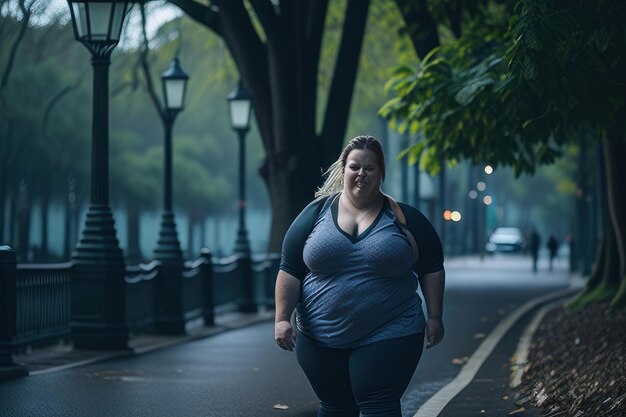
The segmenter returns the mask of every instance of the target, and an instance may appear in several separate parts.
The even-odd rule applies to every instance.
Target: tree
[[[142,212],[154,210],[158,207],[163,180],[162,175],[162,157],[163,153],[161,148],[151,148],[146,151],[142,148],[141,139],[132,131],[118,131],[111,135],[110,166],[110,176],[112,200],[118,208],[124,202],[127,218],[127,235],[128,241],[125,256],[131,262],[145,259],[142,255],[140,248],[140,217]]]
[[[267,156],[260,172],[268,188],[273,214],[269,250],[279,250],[284,233],[299,211],[310,201],[319,182],[320,167],[328,167],[337,156],[343,143],[370,0],[347,0],[341,40],[326,106],[319,131],[316,129],[318,72],[328,0],[307,0],[274,2],[266,0],[210,2],[208,6],[192,0],[169,0],[193,19],[209,28],[223,39],[251,96],[258,125]]]
[[[10,174],[13,170],[18,158],[23,153],[15,146],[13,138],[16,130],[16,114],[9,102],[9,91],[11,75],[14,69],[17,53],[25,37],[30,20],[34,13],[36,14],[40,7],[37,0],[26,1],[22,0],[14,1],[0,0],[0,36],[3,40],[0,53],[3,63],[0,69],[0,135],[3,139],[0,143],[1,166],[0,173],[0,240],[4,238],[4,232],[5,203],[6,199],[5,190],[9,189]]]
[[[624,105],[626,94],[626,54],[624,18],[626,14],[626,5],[620,0],[560,2],[555,1],[523,0],[514,9],[506,4],[491,3],[485,8],[482,22],[471,22],[461,36],[434,49],[416,68],[402,67],[388,85],[397,95],[380,111],[397,122],[401,129],[421,130],[425,139],[407,152],[411,160],[420,162],[432,171],[437,171],[441,157],[456,160],[469,158],[476,162],[513,166],[517,174],[533,171],[537,165],[553,163],[565,145],[576,141],[589,130],[603,147],[605,175],[605,235],[587,291],[597,291],[601,282],[603,290],[588,299],[594,300],[610,298],[614,306],[626,306],[626,182],[626,167],[618,161],[626,152],[626,109]]]
[[[29,249],[30,210],[36,203],[41,209],[41,257],[47,257],[47,245],[48,205],[61,195],[67,200],[67,188],[66,179],[71,173],[76,177],[88,170],[79,156],[83,148],[81,121],[87,119],[88,115],[83,106],[70,106],[71,111],[58,111],[68,100],[80,98],[80,86],[84,73],[83,66],[77,64],[79,53],[71,34],[59,22],[59,16],[44,14],[49,3],[36,0],[0,1],[0,37],[7,42],[0,43],[0,61],[3,65],[0,86],[0,238],[4,238],[4,210],[7,197],[11,198],[9,218],[9,240],[16,248],[20,260],[25,260]],[[58,53],[63,50],[64,61],[62,66],[58,61]],[[20,231],[21,238],[15,235],[16,226]],[[15,212],[19,204],[21,217]]]

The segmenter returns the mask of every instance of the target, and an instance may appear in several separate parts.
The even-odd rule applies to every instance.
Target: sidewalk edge
[[[570,287],[563,290],[559,290],[528,301],[503,319],[480,345],[460,371],[458,375],[448,384],[442,388],[420,407],[413,417],[435,417],[439,415],[446,405],[468,385],[472,381],[479,370],[500,341],[513,325],[526,314],[538,306],[557,299],[565,297],[579,291],[580,287]]]
[[[567,302],[570,298],[566,299],[560,298],[555,301],[549,303],[541,307],[534,315],[530,322],[523,331],[513,356],[515,360],[511,367],[511,375],[509,383],[509,388],[513,389],[521,385],[523,376],[528,359],[528,354],[530,349],[530,345],[533,337],[542,320],[548,312]]]

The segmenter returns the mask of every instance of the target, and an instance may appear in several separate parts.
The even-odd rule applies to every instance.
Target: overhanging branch
[[[267,37],[270,38],[276,36],[277,18],[275,11],[269,0],[249,0],[260,22]]]
[[[370,0],[349,0],[342,32],[342,36],[327,103],[321,137],[321,142],[324,147],[322,162],[325,167],[329,166],[337,152],[340,147],[344,137],[351,103],[365,30]]]
[[[206,26],[218,35],[223,36],[220,16],[218,6],[212,2],[208,5],[204,5],[192,0],[168,0],[168,2],[178,7],[192,19]]]
[[[146,19],[145,8],[141,4],[142,40],[142,49],[140,55],[140,61],[146,83],[146,88],[149,96],[161,120],[163,121],[165,117],[161,103],[156,93],[148,62],[149,43],[146,30]]]

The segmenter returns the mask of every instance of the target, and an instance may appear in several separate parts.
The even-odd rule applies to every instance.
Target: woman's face
[[[344,191],[355,197],[373,196],[378,193],[382,182],[381,173],[375,153],[366,149],[353,149],[348,155],[344,170]]]

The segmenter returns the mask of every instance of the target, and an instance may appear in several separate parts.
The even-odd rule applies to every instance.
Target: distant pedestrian
[[[442,320],[445,275],[441,242],[431,223],[415,208],[395,201],[379,189],[385,177],[385,164],[381,143],[371,136],[358,136],[348,143],[338,160],[329,168],[328,176],[316,199],[305,208],[294,221],[284,237],[281,263],[276,282],[275,341],[280,348],[291,351],[295,347],[298,361],[320,401],[318,417],[401,416],[400,399],[411,379],[422,354],[425,334],[428,347],[437,345],[445,335]],[[426,302],[427,320],[422,311],[422,301],[416,291],[419,281]],[[290,317],[297,306],[296,333],[292,327]]]
[[[554,235],[550,235],[550,237],[547,243],[547,247],[549,252],[549,270],[552,271],[553,269],[553,261],[558,251],[559,244],[555,236]]]
[[[537,272],[538,257],[541,239],[539,235],[535,229],[533,229],[530,236],[529,248],[531,252],[533,263],[533,272]]]

